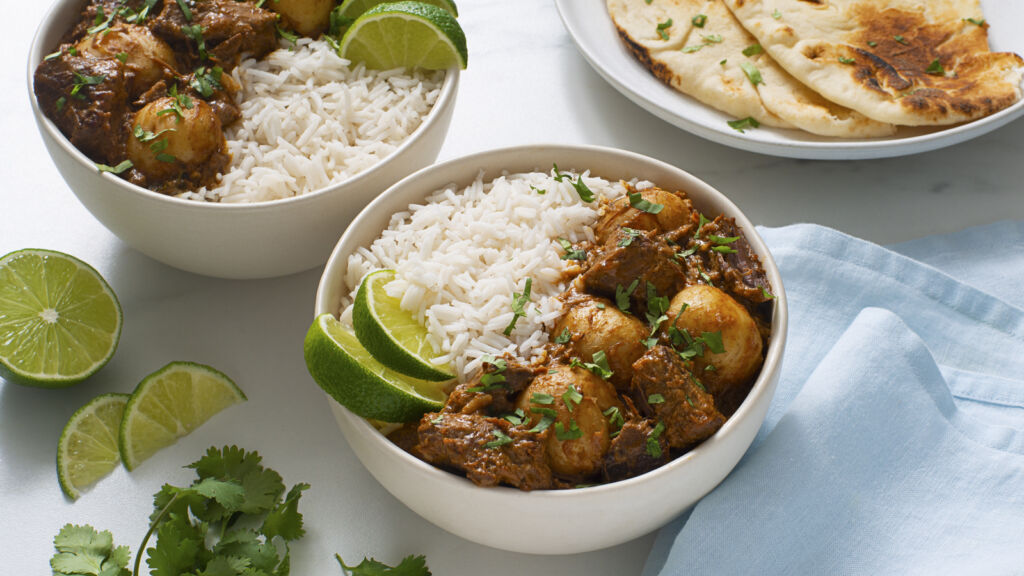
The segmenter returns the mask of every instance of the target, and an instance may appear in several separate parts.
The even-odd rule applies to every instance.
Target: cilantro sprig
[[[346,576],[432,576],[431,570],[427,567],[425,557],[411,555],[404,558],[398,565],[391,567],[372,558],[364,558],[359,565],[352,567],[346,565],[340,555],[334,555]]]
[[[57,576],[138,576],[144,549],[150,574],[154,576],[244,574],[287,574],[290,563],[288,543],[305,535],[302,515],[298,511],[299,498],[309,485],[300,482],[285,493],[285,486],[278,472],[262,466],[260,455],[232,446],[220,449],[211,447],[201,459],[189,465],[197,473],[197,479],[187,487],[164,485],[154,497],[154,511],[150,518],[150,526],[138,549],[133,570],[126,569],[131,555],[127,547],[114,547],[110,533],[97,531],[89,526],[65,526],[53,541],[57,552],[51,560],[51,566]],[[156,540],[152,548],[146,546],[155,534]]]

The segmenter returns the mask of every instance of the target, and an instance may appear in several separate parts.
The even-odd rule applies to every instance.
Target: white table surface
[[[369,555],[394,563],[406,554],[424,554],[437,575],[638,575],[652,539],[651,535],[612,549],[574,556],[546,557],[513,554],[482,547],[447,534],[412,513],[382,489],[362,467],[339,433],[324,397],[305,372],[301,341],[310,321],[320,269],[283,278],[259,281],[226,281],[186,274],[158,263],[129,248],[99,224],[77,201],[48,158],[31,116],[25,84],[26,55],[34,29],[47,7],[46,2],[4,3],[12,23],[0,37],[5,64],[0,93],[0,216],[0,254],[29,246],[70,252],[97,267],[120,297],[125,321],[120,347],[110,364],[86,383],[64,390],[31,389],[0,380],[0,554],[8,574],[47,574],[53,536],[65,522],[86,523],[112,531],[116,541],[137,551],[156,492],[162,483],[189,484],[194,474],[182,468],[212,445],[235,444],[258,452],[291,483],[310,482],[301,504],[309,534],[292,549],[294,575],[341,574],[332,557],[336,551],[351,563]],[[542,142],[593,144],[621,147],[677,164],[726,193],[759,225],[778,226],[809,220],[881,243],[889,243],[1006,219],[1024,219],[1024,122],[1020,121],[966,144],[912,157],[845,163],[786,160],[733,150],[694,137],[658,120],[604,83],[575,50],[550,0],[461,0],[461,21],[468,38],[470,57],[441,161],[487,148]],[[232,408],[129,474],[121,468],[73,504],[60,493],[54,468],[55,448],[62,427],[74,410],[100,392],[129,392],[143,376],[174,359],[209,363],[233,377],[249,396],[249,402]]]

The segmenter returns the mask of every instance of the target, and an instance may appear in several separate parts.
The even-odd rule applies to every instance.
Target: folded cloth
[[[894,247],[923,261],[818,226],[802,225],[761,231],[780,266],[791,313],[787,349],[777,394],[754,445],[730,476],[687,515],[662,529],[645,567],[644,576],[686,574],[733,574],[1024,573],[1024,376],[1024,315],[1021,291],[1009,287],[1024,285],[1024,265],[1005,270],[1004,263],[1024,252],[1024,226],[1002,223],[949,236],[916,241]],[[939,269],[950,264],[950,275]]]

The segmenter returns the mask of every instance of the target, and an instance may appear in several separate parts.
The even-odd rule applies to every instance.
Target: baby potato
[[[566,364],[556,364],[551,366],[549,371],[535,378],[528,388],[521,393],[515,404],[531,418],[530,427],[534,426],[542,419],[544,410],[553,410],[556,415],[547,441],[546,450],[548,463],[556,474],[565,477],[582,479],[593,475],[600,471],[604,457],[609,447],[611,430],[607,418],[603,412],[613,406],[621,407],[613,385],[582,367],[572,367]],[[560,429],[564,435],[579,436],[571,439],[560,440],[556,433]],[[579,395],[568,393],[572,387]]]
[[[627,390],[632,376],[632,364],[642,356],[646,350],[641,341],[649,336],[644,324],[634,316],[622,312],[611,301],[595,298],[588,298],[584,300],[575,300],[566,304],[568,311],[556,323],[552,332],[556,336],[561,335],[565,329],[572,335],[571,345],[577,356],[586,362],[592,362],[594,354],[600,351],[604,352],[608,361],[608,366],[613,373],[609,380],[620,390]]]
[[[654,204],[659,204],[664,206],[658,214],[652,214],[632,207],[628,195],[637,191],[627,186],[627,195],[615,200],[608,208],[595,230],[598,242],[605,245],[612,244],[618,241],[618,231],[623,227],[639,230],[651,230],[660,233],[670,231],[685,225],[689,222],[692,205],[689,200],[685,199],[674,193],[655,187],[645,189],[640,192],[642,198]]]
[[[136,113],[132,124],[133,134],[127,139],[127,153],[135,168],[141,172],[149,182],[161,182],[202,165],[216,153],[227,149],[220,121],[213,110],[204,100],[181,98],[192,106],[186,107],[177,98],[168,96],[152,101]]]
[[[661,329],[665,334],[678,314],[675,325],[678,330],[686,329],[693,338],[699,337],[706,332],[720,332],[724,352],[714,353],[705,349],[703,357],[695,357],[695,374],[708,385],[708,389],[718,401],[720,395],[747,382],[756,375],[763,361],[761,336],[755,322],[746,309],[730,296],[718,288],[702,284],[689,285],[676,294],[671,301],[667,314],[669,321],[664,323]],[[709,365],[713,366],[713,371],[705,370]],[[688,307],[680,314],[684,304]]]
[[[114,24],[107,30],[85,36],[75,46],[83,55],[101,58],[116,58],[122,61],[128,78],[130,96],[138,96],[166,75],[175,73],[177,64],[174,53],[170,46],[155,35],[146,27],[121,23]]]
[[[330,14],[334,6],[334,0],[269,0],[263,6],[280,14],[285,25],[303,36],[315,38],[328,29],[330,21]]]

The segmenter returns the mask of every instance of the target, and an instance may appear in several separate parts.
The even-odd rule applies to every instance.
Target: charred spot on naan
[[[988,60],[993,56],[1001,58],[1009,56],[1019,61],[1020,56],[989,53],[986,28],[960,21],[929,24],[921,13],[889,9],[880,9],[869,2],[854,9],[855,29],[860,31],[851,41],[850,47],[855,54],[852,74],[859,83],[873,91],[887,93],[899,101],[902,106],[915,111],[927,111],[939,117],[947,116],[952,111],[971,116],[985,115],[1009,106],[1020,97],[1015,92],[990,93],[977,81],[994,63]]]
[[[665,83],[671,86],[675,75],[663,62],[653,59],[650,50],[645,46],[639,43],[632,38],[627,31],[616,24],[618,34],[625,44],[627,48],[641,63],[646,68],[656,77]]]

